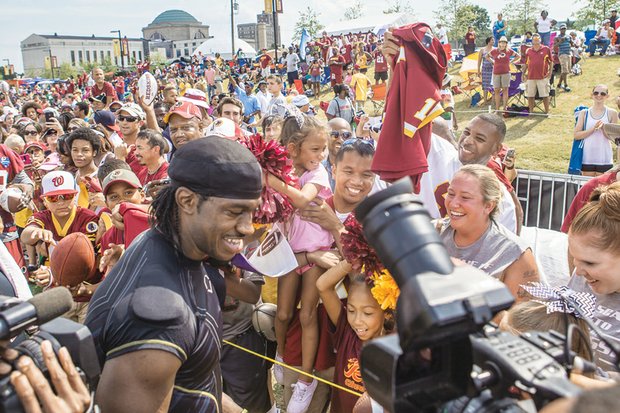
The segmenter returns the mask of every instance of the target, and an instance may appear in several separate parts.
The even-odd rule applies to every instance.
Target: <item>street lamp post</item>
[[[114,31],[110,31],[110,33],[118,33],[119,46],[121,61],[121,68],[125,69],[124,68],[124,62],[123,47],[122,42],[121,31],[119,30],[112,30]]]
[[[49,57],[51,72],[51,78],[54,79],[54,67],[53,63],[51,47],[49,50]]]

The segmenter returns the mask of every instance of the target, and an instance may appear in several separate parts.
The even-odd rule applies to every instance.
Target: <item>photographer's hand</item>
[[[29,357],[23,356],[17,361],[19,371],[14,371],[11,375],[11,381],[26,413],[55,412],[82,413],[89,407],[91,399],[87,389],[76,369],[66,348],[61,348],[57,359],[49,341],[44,341],[41,345],[42,354],[49,373],[50,379],[57,393],[56,395],[45,377]]]

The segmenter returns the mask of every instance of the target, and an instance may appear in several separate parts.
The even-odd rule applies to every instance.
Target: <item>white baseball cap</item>
[[[74,177],[71,173],[64,171],[52,171],[43,176],[41,183],[42,187],[42,195],[44,196],[77,194],[78,191]]]

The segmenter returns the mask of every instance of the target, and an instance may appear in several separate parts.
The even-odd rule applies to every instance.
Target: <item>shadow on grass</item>
[[[519,117],[518,120],[515,118],[511,118],[515,120],[509,124],[507,128],[507,133],[506,137],[508,141],[512,141],[527,137],[528,133],[533,129],[538,126],[542,122],[548,119],[544,116],[540,116],[537,112],[533,112],[536,114],[525,117]]]

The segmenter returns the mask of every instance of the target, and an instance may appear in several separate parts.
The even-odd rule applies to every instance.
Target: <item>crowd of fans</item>
[[[380,38],[371,33],[320,37],[308,43],[304,61],[293,45],[277,61],[264,49],[254,62],[237,55],[232,61],[198,56],[159,68],[140,63],[135,72],[109,75],[100,69],[51,85],[18,84],[2,93],[0,163],[1,189],[17,188],[23,194],[19,211],[1,208],[3,248],[11,255],[34,293],[61,285],[59,274],[51,273],[50,252],[67,235],[80,231],[92,242],[98,267],[71,289],[75,304],[66,317],[87,325],[93,333],[103,372],[95,400],[104,411],[277,412],[271,376],[284,387],[283,401],[288,413],[362,411],[370,402],[357,396],[365,391],[358,359],[364,342],[394,332],[398,289],[388,273],[360,267],[359,244],[363,242],[353,211],[367,196],[390,185],[372,170],[376,153],[389,142],[362,111],[372,86],[407,77],[394,71],[404,40],[388,31]],[[498,320],[502,329],[517,333],[533,329],[569,331],[569,323],[584,324],[569,305],[553,306],[535,291],[545,280],[531,246],[520,236],[523,213],[511,183],[515,176],[514,156],[503,143],[507,127],[500,115],[487,113],[472,118],[455,139],[456,121],[448,74],[434,91],[443,98],[437,113],[418,107],[419,130],[432,127],[425,155],[429,170],[418,180],[420,195],[450,255],[504,283],[518,303]],[[620,260],[620,185],[610,160],[611,148],[600,130],[604,123],[618,123],[618,112],[605,107],[609,89],[602,84],[592,89],[593,106],[578,115],[574,139],[585,140],[583,174],[607,172],[596,181],[608,187],[585,186],[576,199],[565,222],[572,276],[564,275],[568,287],[597,299],[592,317],[611,341],[620,342],[620,282],[615,263]],[[518,52],[511,49],[506,38],[507,25],[500,14],[480,54],[479,67],[484,95],[492,88],[497,109],[506,108],[511,64],[520,65],[531,110],[539,97],[548,113],[550,81],[556,56],[560,69],[558,87],[568,92],[567,77],[580,45],[562,24],[552,46],[549,37],[555,21],[543,12]],[[245,269],[233,259],[243,253],[248,256],[277,230],[285,236],[297,261],[295,269],[276,279]],[[616,356],[594,334],[574,342],[576,353],[598,365],[597,373],[572,379],[585,387],[614,386]],[[265,303],[275,304],[273,339],[253,326],[252,314]],[[146,101],[137,80],[146,71],[153,74],[160,89],[154,102]],[[324,121],[308,98],[319,99],[329,83],[335,97],[326,105]],[[21,390],[36,379],[21,364],[13,381]],[[19,296],[7,263],[0,264],[1,273],[14,288],[1,294]],[[588,47],[606,46],[608,20]],[[476,33],[470,26],[466,38],[467,52],[475,51]],[[90,402],[82,387],[71,383],[82,404]],[[276,364],[244,352],[236,345],[275,359]],[[68,374],[75,371],[61,352],[61,365]],[[319,377],[349,390],[331,389]],[[390,125],[387,116],[382,129],[404,127]],[[448,42],[444,29],[438,42]],[[365,73],[374,66],[374,80]]]

